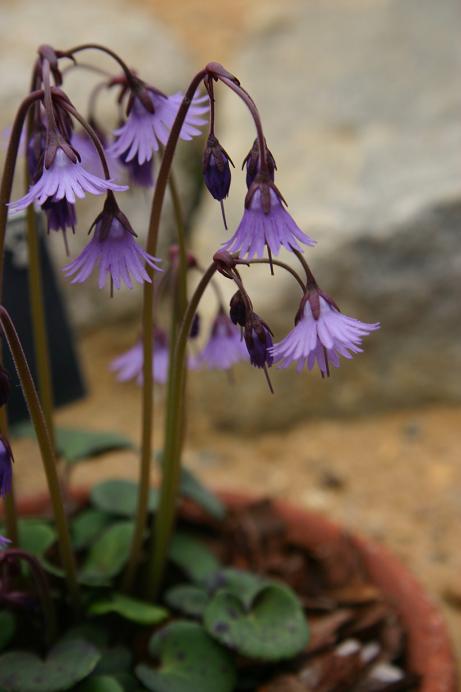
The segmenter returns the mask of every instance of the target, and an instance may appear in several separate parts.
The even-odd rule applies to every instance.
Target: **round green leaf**
[[[73,519],[71,527],[73,545],[76,550],[80,550],[91,545],[112,520],[108,514],[97,509],[89,508],[82,511]]]
[[[136,512],[138,501],[138,485],[136,482],[124,479],[112,479],[103,482],[97,485],[92,489],[90,497],[93,505],[97,508],[107,513],[129,517],[134,517]],[[150,489],[149,494],[148,507],[151,512],[156,510],[158,502],[158,492],[154,489]]]
[[[293,657],[305,648],[308,640],[308,628],[301,605],[293,592],[285,586],[272,584],[262,588],[254,599],[250,608],[246,608],[237,596],[224,590],[218,591],[206,609],[204,616],[204,624],[208,632],[220,642],[247,657],[261,660],[274,661]]]
[[[9,643],[14,635],[16,628],[16,621],[14,615],[10,611],[2,610],[0,613],[0,651],[4,649]]]
[[[182,584],[171,588],[165,593],[165,600],[168,605],[174,609],[186,615],[196,618],[201,618],[210,599],[206,590],[194,585],[186,584]]]
[[[226,568],[219,570],[207,584],[207,585],[213,593],[219,589],[223,589],[237,597],[246,608],[249,608],[255,597],[265,586],[276,583],[274,581],[256,574],[235,568]]]
[[[21,548],[30,553],[36,556],[41,556],[49,549],[56,539],[56,531],[47,523],[41,520],[33,519],[19,520],[18,530],[19,534],[18,541]]]
[[[194,581],[201,582],[205,581],[211,577],[219,569],[220,565],[217,559],[205,544],[185,532],[176,532],[171,541],[169,557],[171,561],[182,569],[186,575]]]
[[[123,522],[118,522],[109,527],[93,544],[81,570],[80,575],[80,580],[85,583],[95,585],[105,585],[121,571],[128,558],[133,534],[134,526],[132,521],[125,521]]]
[[[217,496],[210,492],[208,488],[202,484],[200,480],[188,469],[183,467],[181,471],[180,490],[181,495],[192,500],[209,514],[220,521],[225,517],[226,511],[225,506]]]
[[[49,653],[48,657],[44,660],[32,653],[20,651],[11,651],[0,656],[0,686],[8,692],[60,692],[68,689],[88,676],[94,669],[100,657],[98,650],[91,644],[83,640],[71,639],[58,642]]]
[[[163,608],[159,607],[147,602],[130,597],[120,593],[114,593],[106,598],[98,600],[92,603],[88,610],[89,615],[104,615],[110,613],[115,613],[128,620],[141,625],[152,625],[157,624],[164,620],[168,615],[168,611]]]
[[[150,654],[161,662],[155,670],[144,664],[136,666],[136,675],[149,690],[156,692],[233,692],[236,681],[236,673],[234,664],[229,654],[207,634],[199,624],[177,620],[155,634],[150,640],[149,649]]]

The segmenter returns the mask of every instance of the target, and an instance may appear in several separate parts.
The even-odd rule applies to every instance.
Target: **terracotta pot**
[[[456,692],[458,688],[455,658],[447,628],[439,608],[408,569],[390,552],[383,546],[363,537],[347,534],[361,554],[371,579],[395,606],[400,614],[408,636],[408,658],[410,669],[422,677],[420,692]],[[345,530],[319,514],[302,509],[298,509],[284,502],[274,501],[274,507],[286,523],[290,540],[308,548],[334,543],[344,538]],[[49,507],[46,495],[42,495],[20,502],[20,510],[23,515],[41,514]],[[256,499],[247,495],[223,491],[220,496],[229,507],[242,507]],[[84,503],[89,495],[84,489],[72,493],[77,504]],[[196,508],[188,504],[184,510],[186,515],[196,517],[201,515]]]

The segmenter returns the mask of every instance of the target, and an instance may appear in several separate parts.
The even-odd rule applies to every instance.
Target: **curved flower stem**
[[[171,384],[168,390],[168,396],[166,408],[166,414],[162,480],[160,491],[160,500],[151,535],[152,547],[149,553],[147,594],[148,598],[153,599],[157,597],[163,578],[171,535],[174,523],[179,486],[181,466],[182,420],[187,343],[193,319],[200,301],[206,288],[217,270],[217,265],[213,262],[206,271],[194,292],[188,305],[180,328],[174,352],[170,356],[173,360]]]
[[[7,223],[8,219],[8,204],[10,200],[17,157],[23,126],[30,107],[43,97],[43,90],[34,90],[24,99],[17,112],[13,125],[7,151],[0,188],[0,302],[2,297],[3,287],[4,249]],[[14,488],[4,500],[6,525],[9,538],[16,544],[18,536],[17,521],[17,516],[15,505]],[[7,438],[7,418],[4,406],[0,411],[0,430]],[[1,359],[1,346],[0,348],[0,361]]]
[[[267,173],[268,166],[266,144],[259,112],[253,100],[245,90],[231,78],[218,74],[218,78],[241,98],[248,108],[253,118],[255,124],[259,146],[260,160],[260,170]]]
[[[307,263],[302,253],[298,250],[292,247],[292,252],[295,254],[303,268],[306,276],[307,284],[306,288],[317,286],[317,283],[314,276]]]
[[[180,198],[175,178],[171,169],[168,182],[173,206],[173,210],[177,232],[177,236],[179,251],[179,266],[178,277],[177,304],[178,314],[176,314],[176,321],[181,321],[183,315],[187,304],[187,255],[185,231],[184,216],[182,210]]]
[[[75,107],[66,100],[61,98],[58,93],[54,95],[61,99],[61,107],[63,108],[81,124],[91,138],[99,156],[103,170],[105,179],[110,181],[111,177],[108,165],[103,146],[96,132],[86,120],[75,108]]]
[[[295,279],[299,285],[304,295],[306,287],[302,280],[294,269],[290,266],[282,261],[271,258],[272,259],[264,258],[260,258],[262,259],[246,260],[241,264],[270,264],[275,266],[279,266],[291,274]]]
[[[43,297],[43,287],[39,241],[36,212],[33,205],[28,205],[26,212],[27,241],[28,253],[28,278],[29,292],[35,360],[38,378],[38,387],[48,430],[50,434],[54,448],[56,439],[53,420],[53,392],[49,352],[49,345],[46,327],[46,322]],[[27,157],[25,157],[24,173],[25,191],[27,192],[30,181],[30,177]],[[30,141],[33,125],[32,112],[29,111],[26,133],[26,141]]]
[[[90,43],[86,44],[82,44],[72,48],[69,50],[61,52],[62,57],[69,57],[79,52],[90,50],[96,50],[105,53],[114,59],[122,69],[129,84],[133,84],[134,79],[134,75],[132,71],[117,53],[106,47],[100,44],[94,43]]]
[[[4,246],[8,213],[8,204],[10,200],[13,181],[19,145],[24,122],[29,109],[34,103],[43,98],[43,90],[37,90],[30,93],[24,100],[19,108],[14,121],[9,142],[0,189],[0,303],[3,289],[3,276]]]
[[[145,282],[143,289],[142,329],[143,351],[142,426],[138,501],[133,539],[124,584],[125,588],[131,587],[140,557],[148,513],[148,497],[150,478],[152,451],[153,409],[153,316],[154,294],[153,269],[147,264],[146,269],[151,282]],[[174,121],[163,155],[152,203],[146,246],[147,253],[155,256],[157,247],[161,213],[174,155],[182,126],[196,90],[207,73],[205,68],[193,78],[185,94]]]
[[[31,554],[23,550],[14,548],[0,553],[0,566],[16,559],[21,559],[28,563],[31,570],[41,604],[44,618],[45,639],[47,647],[53,643],[57,636],[57,622],[56,613],[53,601],[51,597],[48,581],[43,569],[38,559]]]
[[[48,484],[58,537],[58,542],[61,559],[66,575],[70,596],[75,609],[78,610],[80,602],[79,587],[77,580],[76,566],[59,481],[53,447],[39,399],[20,341],[13,323],[8,313],[4,307],[0,305],[0,323],[11,352],[34,427],[36,433]]]

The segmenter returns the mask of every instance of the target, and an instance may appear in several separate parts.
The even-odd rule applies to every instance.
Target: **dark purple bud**
[[[6,370],[0,365],[0,407],[4,406],[7,402],[9,396],[10,390],[10,379],[8,374]]]
[[[231,173],[230,166],[231,160],[214,135],[209,135],[203,156],[203,173],[206,186],[215,200],[222,201],[227,197],[229,192],[231,181]]]
[[[189,335],[189,339],[193,339],[197,338],[200,332],[200,324],[201,322],[199,313],[195,313],[194,317],[193,318]]]
[[[247,319],[247,313],[244,299],[240,291],[237,291],[232,297],[230,301],[230,308],[229,315],[232,322],[236,325],[243,327],[245,326]]]
[[[260,167],[259,144],[258,139],[255,139],[252,148],[246,157],[243,162],[242,169],[246,164],[246,180],[247,188],[250,188],[251,185],[260,171]],[[273,182],[275,170],[277,169],[276,163],[270,150],[266,147],[266,153],[269,177]]]
[[[64,197],[62,200],[55,200],[52,198],[48,198],[42,206],[47,218],[47,225],[48,231],[65,231],[68,227],[75,231],[76,221],[77,221],[76,216],[75,205],[71,203]]]
[[[129,176],[130,182],[138,187],[149,188],[153,187],[154,183],[154,172],[153,159],[146,161],[142,164],[139,165],[137,155],[129,161],[125,161],[123,155],[118,158],[127,171]]]
[[[252,313],[247,321],[245,325],[244,334],[245,341],[250,357],[251,364],[258,368],[262,368],[266,366],[271,366],[273,362],[273,357],[268,350],[273,346],[273,342],[271,332],[267,325],[256,313]]]
[[[12,467],[13,457],[11,448],[6,438],[0,436],[0,497],[6,495],[11,491],[12,481]]]

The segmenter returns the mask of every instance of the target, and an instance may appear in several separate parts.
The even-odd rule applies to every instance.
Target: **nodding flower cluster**
[[[90,228],[91,237],[85,249],[63,269],[73,284],[85,282],[97,270],[100,289],[109,282],[110,290],[156,280],[155,300],[170,290],[177,307],[178,285],[186,280],[180,272],[198,272],[205,275],[197,259],[187,254],[184,247],[173,248],[162,272],[160,260],[137,243],[135,231],[114,196],[132,186],[154,185],[154,157],[161,157],[161,166],[154,194],[154,206],[159,187],[163,185],[156,211],[159,216],[177,140],[198,137],[208,122],[208,131],[202,158],[204,184],[213,198],[219,202],[227,230],[223,204],[230,191],[233,162],[216,135],[215,83],[220,82],[244,102],[254,121],[257,136],[242,166],[245,170],[247,190],[242,217],[233,234],[212,257],[216,272],[235,283],[236,291],[230,303],[229,317],[214,275],[211,281],[218,299],[218,309],[203,348],[187,359],[188,368],[224,370],[243,360],[264,371],[270,385],[268,370],[273,364],[283,369],[294,363],[299,371],[317,364],[322,376],[329,376],[331,364],[337,368],[341,356],[347,359],[360,352],[363,338],[379,327],[379,323],[368,324],[342,314],[333,299],[320,289],[304,257],[303,248],[315,246],[315,241],[299,227],[288,211],[284,197],[275,182],[277,164],[266,142],[257,106],[238,80],[219,64],[210,62],[192,81],[187,91],[169,96],[140,78],[116,53],[102,46],[90,44],[63,51],[41,45],[33,70],[32,87],[14,124],[11,147],[15,157],[26,113],[25,146],[29,188],[22,198],[9,204],[10,212],[18,212],[33,204],[46,215],[49,231],[75,232],[77,221],[76,202],[87,195],[106,195],[101,211]],[[277,343],[269,326],[255,311],[238,268],[256,263],[267,263],[273,275],[275,266],[289,272],[303,291],[293,330]],[[103,51],[115,60],[122,73],[107,76],[92,91],[87,118],[79,113],[62,87],[65,72],[79,67],[77,56],[86,49]],[[119,380],[143,382],[143,338],[139,338],[131,349],[114,360],[111,366]],[[119,114],[124,114],[113,133],[105,132],[95,117],[94,109],[97,95],[106,88],[116,94]],[[155,382],[164,383],[168,377],[169,346],[166,334],[158,325],[155,311],[152,334],[154,357],[152,372]],[[7,446],[0,453],[0,492],[8,491],[10,458]],[[282,249],[298,259],[305,278],[277,257]],[[197,312],[189,330],[189,340],[196,343],[201,322]],[[63,60],[71,60],[65,71],[60,67]],[[155,252],[156,241],[146,246]],[[198,91],[201,84],[205,91],[201,96]]]

